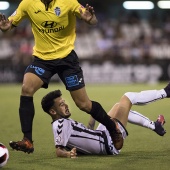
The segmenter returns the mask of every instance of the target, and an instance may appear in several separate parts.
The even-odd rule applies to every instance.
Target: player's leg
[[[109,132],[113,142],[116,149],[121,149],[123,145],[123,138],[119,130],[116,125],[116,122],[110,118],[102,107],[99,103],[94,101],[90,101],[86,93],[86,91],[84,87],[82,88],[74,91],[70,91],[72,97],[78,107],[82,110],[88,113],[96,120],[104,125],[106,125],[105,126]]]
[[[123,125],[125,127],[126,127],[128,119],[129,112],[132,106],[131,102],[127,96],[123,95],[120,100],[118,104],[117,102],[108,113],[108,114],[110,117],[118,119]]]
[[[163,115],[159,115],[156,121],[155,122],[150,120],[149,118],[136,111],[134,111],[130,110],[129,113],[128,118],[128,122],[133,124],[148,128],[156,132],[158,135],[163,136],[166,132],[163,127],[163,126],[165,122],[164,116]],[[116,103],[109,112],[110,113],[108,113],[110,117],[114,118],[115,116],[115,114],[119,106],[119,103]],[[128,101],[127,99],[127,103],[129,103]],[[116,117],[119,119],[121,118]]]
[[[74,101],[79,108],[84,111],[88,113],[96,120],[104,125],[105,125],[109,132],[112,131],[114,131],[115,127],[115,125],[108,115],[107,114],[103,108],[98,102],[92,101],[91,101],[87,95],[85,87],[82,88],[74,91],[70,91],[70,93]]]
[[[85,87],[83,87],[77,90],[71,91],[70,92],[71,96],[75,103],[79,109],[86,112],[90,112],[90,111],[92,107],[92,103],[88,96],[87,95]]]
[[[167,94],[164,89],[160,89],[162,90],[149,90],[138,92],[128,92],[124,94],[130,99],[132,104],[135,105],[145,105],[149,103],[155,102],[155,101],[163,99],[167,97]]]
[[[113,131],[115,128],[115,124],[111,121],[109,117],[103,108],[98,102],[92,101],[89,98],[86,91],[85,86],[84,78],[82,70],[79,64],[78,56],[77,55],[74,50],[67,56],[67,57],[62,59],[60,62],[61,70],[58,70],[58,74],[60,78],[65,85],[67,90],[69,90],[72,97],[72,98],[77,106],[80,110],[84,111],[89,114],[95,119],[106,126],[106,127],[109,131]]]
[[[159,115],[156,121],[152,121],[147,117],[136,111],[134,111],[130,110],[128,117],[128,122],[133,124],[138,125],[143,127],[148,128],[152,130],[158,134],[158,135],[163,136],[164,136],[164,135],[166,132],[163,127],[163,126],[165,122],[164,116],[163,115]]]
[[[10,142],[10,146],[14,149],[30,153],[34,151],[32,139],[32,130],[33,120],[35,112],[34,108],[33,97],[34,93],[41,87],[43,83],[41,79],[34,74],[32,73],[26,73],[24,76],[23,82],[20,99],[19,114],[21,126],[22,131],[24,136],[22,140],[17,142],[12,141]]]
[[[48,62],[44,60],[39,59],[35,56],[33,63],[30,64],[27,68],[25,72],[21,93],[20,100],[19,113],[21,125],[22,133],[23,131],[24,136],[23,140],[17,142],[13,141],[10,142],[10,146],[14,149],[25,152],[30,153],[34,151],[32,140],[32,130],[34,114],[35,114],[33,98],[34,93],[40,88],[42,87],[47,88],[48,86],[49,81],[53,74],[50,68],[54,65],[53,62]]]
[[[28,138],[31,142],[32,140],[32,128],[33,120],[35,112],[34,107],[33,96],[36,91],[42,87],[43,83],[43,81],[36,75],[32,73],[26,73],[24,76],[23,82],[20,99],[20,103],[19,112],[21,125],[23,134],[24,134],[24,137]]]
[[[112,117],[113,116],[115,117],[122,122],[123,125],[126,126],[128,118],[128,110],[130,111],[131,106],[134,105],[143,105],[162,99],[168,97],[170,97],[170,82],[164,89],[158,90],[149,90],[138,92],[129,92],[125,93],[125,95],[121,98],[120,102],[111,109],[108,114]]]
[[[100,103],[93,101],[90,100],[86,92],[85,86],[83,73],[81,68],[79,65],[78,57],[74,51],[72,51],[65,59],[64,57],[60,63],[60,67],[62,64],[61,70],[58,70],[58,74],[60,78],[65,85],[67,90],[69,90],[72,97],[75,103],[78,107],[79,108],[89,114],[95,119],[101,123],[105,125],[113,139],[114,142],[115,133],[116,135],[117,131],[117,128],[116,130],[115,122],[112,121],[103,108],[100,104]],[[123,140],[122,136],[120,134],[120,138]]]
[[[142,126],[147,127],[153,130],[158,134],[161,136],[163,136],[166,132],[163,127],[165,120],[163,116],[164,115],[160,115],[157,120],[158,121],[152,122],[146,117],[135,111],[130,110],[131,106],[132,106],[131,99],[131,97],[134,95],[127,95],[127,93],[125,93],[125,95],[121,98],[120,102],[113,106],[113,107],[109,112],[108,114],[112,117],[116,118],[126,127],[127,120],[132,123],[135,124]],[[135,93],[136,97],[136,101],[137,99],[138,101],[141,99],[140,92],[139,95]],[[129,109],[129,113],[127,116],[128,111]],[[132,92],[131,94],[133,94]],[[139,100],[138,99],[139,96]]]

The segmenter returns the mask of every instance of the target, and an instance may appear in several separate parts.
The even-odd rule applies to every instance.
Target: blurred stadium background
[[[84,5],[87,3],[94,6],[99,22],[97,26],[91,27],[84,23],[78,20],[77,25],[77,39],[75,45],[76,52],[78,53],[82,67],[84,71],[85,79],[87,83],[156,83],[162,81],[166,81],[170,79],[170,13],[169,9],[162,9],[158,7],[157,0],[149,2],[153,3],[154,7],[150,9],[140,10],[139,9],[135,10],[126,9],[122,6],[125,1],[119,0],[107,0],[103,1],[93,0],[79,0]],[[0,83],[15,82],[20,82],[22,79],[23,73],[26,67],[32,61],[32,47],[34,43],[33,37],[31,31],[29,21],[24,21],[15,29],[9,34],[4,34],[0,33]],[[0,10],[1,13],[5,13],[7,16],[11,15],[19,4],[20,0],[13,0],[11,1],[7,1],[10,5],[7,10]],[[52,78],[55,81],[60,81],[57,76]]]

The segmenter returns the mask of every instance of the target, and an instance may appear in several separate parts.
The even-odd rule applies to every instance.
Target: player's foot
[[[164,89],[167,94],[167,98],[170,98],[170,81],[168,84]]]
[[[112,139],[114,145],[117,150],[119,150],[123,147],[123,143],[124,141],[122,135],[122,133],[120,132],[118,124],[116,120],[114,119],[110,119],[115,123],[116,127],[115,131],[109,132]]]
[[[165,120],[163,115],[159,115],[157,119],[154,123],[155,123],[155,129],[154,130],[158,135],[163,136],[164,136],[164,135],[166,132],[164,128],[163,127],[164,123],[165,125]]]
[[[20,151],[21,151],[25,152],[29,154],[29,153],[33,153],[34,151],[33,143],[28,139],[25,137],[21,140],[16,142],[12,141],[9,142],[10,147],[15,150]]]

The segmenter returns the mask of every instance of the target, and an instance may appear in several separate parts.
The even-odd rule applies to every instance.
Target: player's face
[[[71,116],[71,114],[69,110],[68,106],[65,102],[65,100],[64,100],[60,97],[58,98],[57,98],[53,101],[55,101],[54,107],[53,105],[53,108],[56,112],[56,117],[59,118],[67,118]]]

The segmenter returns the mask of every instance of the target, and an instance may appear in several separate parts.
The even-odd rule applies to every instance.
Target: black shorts
[[[79,64],[79,60],[77,55],[74,50],[66,57],[61,59],[49,60],[44,60],[40,59],[37,57],[35,57],[33,62],[28,66],[25,72],[26,73],[30,72],[38,76],[44,83],[42,87],[44,88],[48,88],[48,85],[52,76],[56,74],[57,74],[65,85],[67,90],[71,91],[80,89],[85,86],[84,81],[83,73],[81,68]]]

